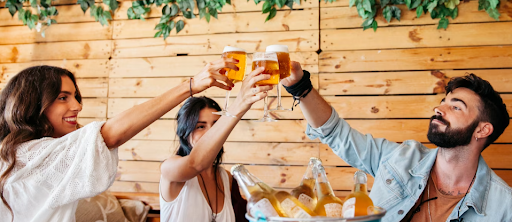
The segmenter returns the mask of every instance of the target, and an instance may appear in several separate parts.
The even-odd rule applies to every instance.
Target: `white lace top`
[[[109,188],[115,179],[118,161],[117,149],[108,149],[100,132],[104,122],[93,122],[80,129],[59,138],[52,138],[46,137],[21,144],[18,149],[15,168],[10,175],[4,187],[4,196],[14,212],[14,222],[75,221],[75,213],[78,200],[98,195]],[[11,214],[6,206],[0,200],[0,221],[11,221]],[[7,166],[3,163],[0,167],[0,172],[4,172]]]

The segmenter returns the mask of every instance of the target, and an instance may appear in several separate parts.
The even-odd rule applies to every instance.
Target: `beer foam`
[[[288,47],[287,45],[271,45],[266,47],[266,52],[284,52],[288,53],[289,52]]]
[[[224,54],[224,52],[228,52],[239,51],[246,52],[246,50],[245,49],[229,46],[225,46],[223,52]]]
[[[253,61],[275,61],[277,62],[278,60],[277,55],[275,53],[271,53],[267,52],[268,53],[259,52],[257,52],[253,54]]]

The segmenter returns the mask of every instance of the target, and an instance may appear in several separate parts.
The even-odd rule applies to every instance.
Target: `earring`
[[[478,137],[475,137],[476,141],[478,141]]]

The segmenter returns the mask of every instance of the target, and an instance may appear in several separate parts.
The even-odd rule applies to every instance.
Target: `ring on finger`
[[[255,95],[258,91],[258,89],[257,88],[253,88],[252,91]]]

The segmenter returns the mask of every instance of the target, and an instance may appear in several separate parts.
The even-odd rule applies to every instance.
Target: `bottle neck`
[[[367,184],[355,184],[354,186],[354,190],[352,191],[357,192],[361,192],[367,194],[368,194],[367,189]]]
[[[233,172],[233,176],[237,181],[239,185],[242,189],[247,199],[251,198],[251,193],[258,191],[260,192],[263,191],[262,186],[261,188],[258,184],[259,181],[255,181],[255,177],[250,175],[250,173],[244,168],[243,168]]]
[[[334,195],[333,191],[327,178],[325,170],[322,165],[317,165],[319,166],[315,167],[315,173],[316,185],[318,193],[318,196],[330,195]]]

